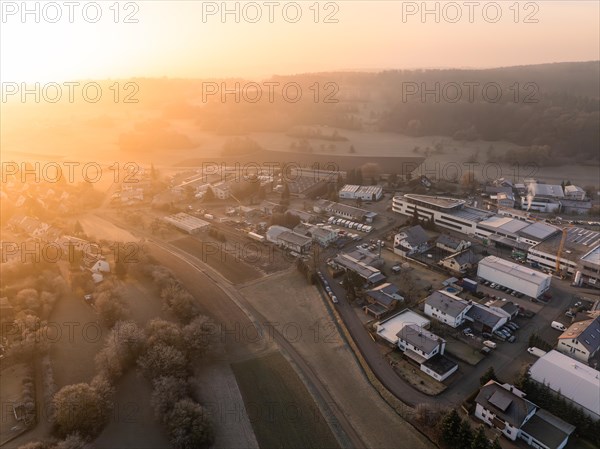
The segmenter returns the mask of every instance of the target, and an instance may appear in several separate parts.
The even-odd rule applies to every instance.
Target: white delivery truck
[[[566,331],[566,327],[565,325],[561,323],[556,321],[552,321],[551,326],[553,328],[557,330],[564,331],[562,332]]]
[[[546,353],[546,351],[544,351],[536,347],[529,347],[527,350],[529,353],[537,357],[541,357],[545,355]]]

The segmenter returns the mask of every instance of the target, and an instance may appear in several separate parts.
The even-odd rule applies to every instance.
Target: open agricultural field
[[[238,284],[244,283],[258,278],[262,276],[260,272],[248,263],[239,255],[235,253],[235,245],[231,243],[212,243],[189,236],[176,240],[170,242],[170,243],[197,258],[210,266],[233,283]]]
[[[303,384],[286,360],[278,353],[231,365],[240,387],[246,408],[260,447],[264,449],[275,448],[338,448],[339,446],[320,411]]]

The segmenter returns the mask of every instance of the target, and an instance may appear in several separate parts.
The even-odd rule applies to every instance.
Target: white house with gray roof
[[[553,415],[525,398],[525,393],[509,384],[501,384],[491,379],[480,390],[475,400],[476,404],[475,417],[492,427],[500,431],[504,436],[513,441],[520,439],[537,449],[562,449],[567,445],[569,437],[575,430],[574,426]]]
[[[558,339],[558,343],[556,349],[562,353],[581,362],[588,363],[589,359],[593,357],[600,349],[600,315],[596,318],[573,323]]]
[[[448,292],[440,290],[434,292],[425,299],[424,313],[433,318],[454,328],[458,327],[463,324],[466,315],[472,304]]]
[[[407,257],[414,255],[412,254],[422,253],[426,251],[430,248],[429,237],[425,231],[421,226],[417,225],[403,230],[403,231],[395,235],[394,240],[394,252],[402,256]]]

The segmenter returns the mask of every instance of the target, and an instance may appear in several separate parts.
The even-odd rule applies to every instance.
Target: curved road
[[[128,229],[131,233],[142,234],[146,239],[145,243],[149,248],[166,267],[171,268],[176,275],[192,292],[201,297],[210,297],[211,291],[219,290],[222,295],[231,300],[215,302],[210,305],[202,304],[210,310],[207,314],[212,316],[222,325],[229,323],[232,330],[236,324],[242,326],[251,322],[260,334],[272,336],[277,345],[294,363],[310,386],[312,393],[317,395],[318,403],[321,408],[325,410],[326,416],[334,416],[335,420],[327,419],[331,426],[335,426],[334,433],[337,437],[342,439],[341,443],[343,447],[366,448],[365,444],[343,412],[340,407],[330,405],[336,403],[325,386],[314,371],[288,341],[273,327],[265,330],[262,323],[268,323],[267,319],[261,314],[241,295],[233,284],[209,266],[190,254],[165,242],[158,241],[152,236],[143,231]],[[240,343],[244,343],[243,338],[235,341],[238,351],[244,353],[244,357],[257,352],[248,347],[245,351],[240,347]],[[113,221],[114,224],[124,227],[123,223]],[[189,268],[194,269],[191,273]]]

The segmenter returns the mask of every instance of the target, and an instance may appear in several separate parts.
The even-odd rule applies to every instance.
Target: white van
[[[553,328],[564,332],[566,329],[565,325],[559,322],[555,321],[554,320],[551,324],[552,329]]]
[[[484,345],[492,349],[495,349],[497,346],[498,345],[494,342],[489,340],[485,340],[484,342],[483,340],[483,345]]]

